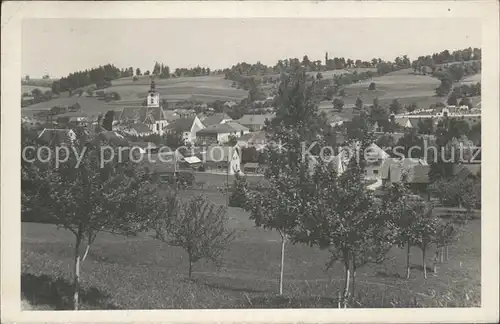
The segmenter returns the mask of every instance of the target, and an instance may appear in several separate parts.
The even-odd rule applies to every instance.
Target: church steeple
[[[160,103],[159,94],[156,90],[156,86],[154,80],[151,80],[150,91],[149,89],[147,100],[147,107],[150,108],[154,108],[159,107],[159,101]]]

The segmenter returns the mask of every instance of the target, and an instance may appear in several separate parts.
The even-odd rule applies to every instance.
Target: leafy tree
[[[181,131],[177,131],[173,130],[165,134],[162,139],[162,143],[171,149],[174,150],[178,148],[186,145],[186,143],[184,139]]]
[[[114,110],[109,110],[105,115],[105,116],[102,123],[103,128],[109,131],[113,130],[112,129],[113,122],[114,118]]]
[[[238,141],[236,137],[237,136],[231,135],[230,135],[226,144],[229,146],[233,146],[233,148],[236,144],[237,146],[237,141]]]
[[[336,98],[333,101],[334,110],[335,109],[338,111],[342,111],[344,104],[343,100]]]
[[[145,228],[149,221],[149,215],[156,207],[156,196],[153,188],[145,180],[144,173],[136,168],[136,164],[117,162],[118,153],[117,149],[101,157],[100,142],[83,142],[79,141],[74,148],[84,156],[79,161],[69,148],[58,160],[50,159],[48,163],[37,159],[32,163],[22,163],[22,187],[23,209],[43,214],[53,223],[71,232],[75,236],[74,259],[73,301],[75,310],[79,308],[80,272],[81,263],[85,260],[91,246],[99,232],[104,231],[127,235],[132,235]],[[88,244],[82,257],[82,247],[85,240]],[[51,152],[53,157],[55,152]]]
[[[363,108],[363,101],[362,99],[358,97],[356,100],[355,106],[357,110],[362,110]]]
[[[462,98],[459,103],[459,106],[466,106],[470,109],[474,108],[473,107],[471,102],[469,98]]]
[[[418,107],[416,103],[411,103],[411,104],[406,106],[406,110],[410,113],[418,109]]]
[[[302,143],[310,144],[317,140],[318,136],[322,131],[322,124],[327,124],[318,113],[318,109],[314,97],[315,84],[308,84],[305,72],[299,68],[295,68],[289,75],[284,77],[279,87],[276,117],[266,125],[266,136],[269,142],[278,145],[268,145],[264,152],[265,163],[268,167],[265,172],[265,177],[269,184],[265,191],[248,191],[245,208],[250,214],[250,218],[255,221],[256,226],[275,230],[281,235],[281,263],[279,287],[279,293],[283,294],[284,255],[286,243],[291,239],[296,217],[305,211],[306,206],[302,204],[302,195],[307,192],[308,162],[302,160]]]
[[[390,105],[389,107],[389,111],[393,114],[399,114],[401,112],[402,108],[402,107],[398,100],[396,99],[394,99]]]
[[[156,234],[155,238],[170,245],[179,247],[183,249],[187,252],[189,265],[188,272],[189,279],[192,277],[192,270],[195,263],[202,259],[208,259],[215,263],[218,267],[222,266],[223,260],[223,254],[227,246],[234,238],[233,231],[229,231],[227,228],[228,215],[224,206],[217,206],[209,201],[206,197],[200,195],[195,197],[184,203],[178,201],[177,199],[169,200],[167,211],[162,213],[158,213],[153,226]]]
[[[142,75],[140,68],[137,68],[136,71],[136,76],[138,76]]]
[[[434,124],[433,120],[429,118],[427,118],[419,120],[418,125],[418,133],[421,134],[426,134],[430,135],[434,133]]]
[[[457,96],[453,91],[448,98],[447,100],[447,104],[450,105],[457,106],[458,104],[458,100]]]
[[[363,162],[358,163],[354,157],[350,162],[348,169],[339,176],[329,165],[319,163],[315,169],[312,188],[313,194],[309,194],[304,202],[307,208],[298,221],[296,237],[298,241],[328,249],[330,256],[327,268],[337,261],[342,261],[345,271],[345,285],[343,291],[343,298],[345,304],[351,295],[350,283],[351,273],[353,277],[353,287],[356,269],[365,263],[374,262],[381,263],[392,244],[394,234],[386,222],[387,216],[380,208],[371,191],[367,189],[363,180]],[[365,148],[370,141],[366,141],[361,144],[361,148]]]
[[[231,193],[231,195],[229,201],[229,206],[232,207],[237,207],[244,208],[246,203],[246,193],[248,190],[248,184],[245,176],[241,175],[238,173],[235,174],[235,179]]]

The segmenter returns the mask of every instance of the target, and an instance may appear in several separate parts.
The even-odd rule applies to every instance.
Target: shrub
[[[369,86],[368,90],[375,90],[376,89],[376,85],[375,82],[371,82]]]

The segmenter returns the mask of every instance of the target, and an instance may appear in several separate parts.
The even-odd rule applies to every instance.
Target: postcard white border
[[[233,322],[286,323],[292,322],[315,323],[353,322],[357,323],[380,322],[388,323],[459,322],[494,322],[498,321],[499,253],[498,235],[499,221],[498,199],[499,195],[499,99],[498,95],[499,83],[499,42],[498,1],[394,1],[374,2],[346,1],[334,2],[226,1],[214,3],[209,1],[197,2],[143,2],[135,1],[113,2],[2,2],[1,105],[1,244],[1,310],[2,322],[30,323],[41,322],[184,322],[207,323]],[[19,160],[20,146],[19,107],[21,67],[21,20],[31,18],[92,18],[96,19],[171,18],[252,18],[256,17],[321,18],[361,18],[365,17],[392,18],[404,17],[423,18],[477,17],[482,21],[482,50],[483,59],[482,86],[483,127],[482,140],[482,189],[483,198],[481,283],[482,287],[482,307],[466,309],[399,309],[327,310],[323,309],[305,310],[290,309],[278,310],[208,310],[86,311],[20,311],[20,177]]]

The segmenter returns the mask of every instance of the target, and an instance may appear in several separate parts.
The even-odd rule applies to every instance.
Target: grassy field
[[[435,88],[439,86],[440,81],[429,76],[417,75],[410,74],[406,71],[405,73],[394,74],[390,74],[353,84],[349,85],[345,87],[346,97],[342,98],[345,104],[354,104],[359,96],[367,104],[371,104],[374,99],[378,96],[380,104],[387,104],[397,98],[401,104],[410,104],[414,102],[421,108],[426,108],[430,105],[443,100],[442,98],[435,97]],[[376,90],[367,90],[371,82],[375,82],[376,86]]]
[[[169,99],[168,96],[180,97],[183,99],[189,99],[195,97],[199,100],[203,101],[226,100],[241,100],[247,96],[247,92],[241,89],[231,88],[232,81],[225,80],[223,76],[201,76],[199,77],[184,77],[169,79],[155,79],[156,88],[162,98]],[[131,78],[123,78],[112,81],[112,86],[106,89],[107,92],[118,92],[123,100],[136,100],[146,97],[150,84],[150,78],[142,76],[136,82]]]
[[[460,83],[461,84],[474,84],[478,82],[481,82],[481,74],[476,74],[474,75],[468,76],[461,80]]]
[[[27,93],[31,94],[32,91],[36,89],[38,89],[43,92],[50,90],[52,89],[49,87],[40,86],[28,85],[21,85],[21,93]]]
[[[343,268],[339,263],[326,273],[323,269],[328,257],[328,252],[302,245],[289,245],[286,250],[284,284],[285,298],[277,298],[280,255],[279,235],[275,232],[255,229],[246,212],[238,208],[229,208],[229,227],[235,230],[237,235],[225,255],[225,266],[221,269],[216,269],[213,264],[201,261],[195,265],[192,280],[187,279],[187,256],[184,251],[153,240],[148,233],[128,238],[103,233],[98,236],[81,270],[83,284],[82,301],[85,309],[106,309],[115,308],[138,309],[264,307],[336,307],[336,297],[343,284]],[[394,307],[408,305],[415,302],[420,306],[478,306],[480,302],[480,219],[469,222],[459,242],[450,248],[451,259],[439,265],[437,275],[430,272],[428,279],[424,281],[421,266],[421,252],[415,248],[411,253],[413,268],[410,280],[405,279],[404,251],[394,248],[389,254],[388,259],[383,265],[368,265],[358,270],[356,281],[356,292],[366,300],[365,307]],[[71,278],[73,259],[74,237],[69,232],[50,225],[22,223],[22,298],[33,307],[62,309],[70,307]],[[225,204],[225,196],[213,190],[204,192],[215,204]],[[196,190],[184,193],[184,199],[201,192]],[[428,266],[432,261],[432,253],[428,252]]]

